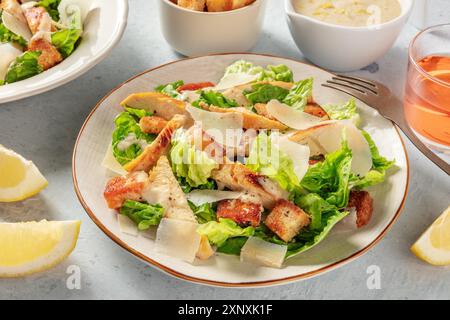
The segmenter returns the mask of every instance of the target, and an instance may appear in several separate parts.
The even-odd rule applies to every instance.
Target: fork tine
[[[339,76],[332,77],[332,79],[336,81],[343,82],[357,86],[371,92],[376,95],[378,95],[378,91],[373,87],[361,82],[352,80],[345,78],[340,78]]]
[[[326,80],[327,84],[337,85],[339,86],[346,87],[346,88],[354,90],[360,93],[361,94],[365,95],[366,93],[367,92],[362,89],[358,88],[349,84],[338,82],[330,80]]]
[[[358,90],[357,92],[353,87],[341,85],[342,84],[332,84],[329,82],[322,84],[323,87],[325,87],[340,91],[355,97],[363,101],[365,94]]]
[[[353,76],[349,76],[340,74],[336,74],[337,77],[344,78],[349,80],[358,81],[373,87],[373,88],[377,88],[378,87],[377,84],[369,80],[362,78]]]

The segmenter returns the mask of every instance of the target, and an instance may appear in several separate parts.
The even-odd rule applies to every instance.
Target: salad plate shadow
[[[75,190],[80,202],[90,217],[114,242],[139,259],[168,274],[191,282],[220,287],[256,287],[277,285],[314,277],[337,268],[356,259],[373,247],[386,233],[399,216],[405,201],[409,183],[409,167],[407,154],[400,134],[392,123],[382,117],[373,109],[357,100],[358,111],[362,119],[363,129],[369,133],[376,144],[381,154],[388,159],[395,159],[396,170],[390,170],[384,182],[369,188],[374,204],[373,216],[369,224],[360,229],[337,225],[321,243],[306,252],[287,260],[281,269],[257,266],[240,261],[239,257],[218,254],[206,261],[196,261],[192,264],[160,253],[155,249],[155,241],[141,235],[133,236],[121,232],[117,220],[117,213],[108,208],[103,197],[103,190],[110,176],[106,168],[101,165],[111,139],[111,135],[114,130],[114,119],[123,109],[119,104],[132,93],[149,91],[161,84],[170,83],[182,79],[187,83],[206,81],[217,83],[221,78],[225,69],[234,62],[242,59],[259,66],[276,65],[285,65],[292,70],[295,79],[314,78],[313,92],[314,98],[320,106],[328,103],[343,104],[349,100],[348,95],[320,86],[330,77],[330,73],[316,67],[293,60],[267,55],[243,53],[230,53],[192,58],[173,62],[141,73],[116,87],[97,104],[87,118],[79,133],[73,154],[72,171]]]

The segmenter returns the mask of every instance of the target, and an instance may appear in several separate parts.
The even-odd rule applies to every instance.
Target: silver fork
[[[438,156],[427,147],[415,134],[410,128],[405,119],[404,115],[402,102],[392,94],[390,90],[385,86],[378,82],[357,77],[342,75],[334,75],[331,80],[326,81],[322,86],[344,92],[357,98],[378,111],[382,116],[396,124],[416,147],[427,157],[450,176],[450,164]]]

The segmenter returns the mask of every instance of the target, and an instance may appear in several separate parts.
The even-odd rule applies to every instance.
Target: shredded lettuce
[[[177,99],[180,99],[181,95],[177,90],[180,87],[184,85],[184,81],[180,80],[172,83],[161,85],[156,87],[154,91],[159,92],[165,94],[170,97]]]
[[[352,121],[356,126],[359,126],[361,121],[360,117],[358,113],[355,99],[350,99],[348,102],[342,105],[337,105],[327,104],[323,106],[324,109],[332,120],[344,120],[348,119]]]
[[[176,176],[184,178],[188,185],[195,188],[203,185],[208,184],[211,173],[213,170],[218,168],[218,164],[212,159],[208,157],[206,153],[200,150],[196,149],[196,147],[188,143],[184,137],[179,135],[179,136],[172,140],[172,147],[170,153],[170,157],[172,165],[172,168]]]
[[[266,69],[260,66],[256,66],[252,63],[244,60],[240,60],[235,62],[231,65],[226,68],[225,72],[224,77],[233,74],[244,74],[253,76],[257,76],[256,81],[274,81],[293,82],[293,72],[285,65],[268,65]]]
[[[346,140],[343,140],[341,149],[325,156],[325,160],[310,167],[301,182],[302,187],[309,192],[317,194],[323,198],[329,203],[336,206],[338,208],[345,208],[348,204],[350,188],[350,172],[352,161],[352,152],[349,148]]]
[[[124,112],[118,115],[115,120],[115,124],[116,128],[113,133],[112,138],[113,155],[121,165],[123,165],[131,161],[141,154],[143,150],[141,143],[133,143],[123,151],[119,146],[120,142],[130,137],[132,134],[137,141],[143,141],[147,143],[151,143],[155,139],[155,135],[142,132],[138,122],[141,117],[151,114],[144,110],[135,109],[127,107]]]
[[[6,28],[2,22],[1,18],[3,10],[0,9],[0,43],[5,43],[10,42],[15,43],[21,46],[22,47],[26,47],[27,45],[27,41],[22,37],[12,32],[8,29]]]
[[[229,108],[238,107],[238,106],[237,102],[224,96],[224,95],[218,92],[212,91],[202,91],[200,95],[200,98],[192,103],[192,105],[196,107],[200,107],[200,104],[203,103],[207,105],[211,105],[222,108]]]
[[[138,225],[138,230],[146,230],[150,228],[150,226],[154,226],[158,225],[163,217],[164,210],[162,206],[158,204],[152,205],[134,201],[126,200],[120,210],[120,214],[124,215],[128,217]]]
[[[313,85],[313,78],[308,78],[295,83],[294,87],[289,91],[288,95],[284,98],[282,102],[292,107],[297,110],[303,110],[307,104],[308,100],[312,95]]]
[[[61,1],[62,0],[42,0],[38,2],[37,5],[46,9],[46,10],[54,21],[59,21],[60,19],[59,10],[58,12],[58,7]]]
[[[26,79],[36,75],[42,72],[43,68],[39,65],[38,60],[41,52],[37,51],[26,51],[15,60],[9,67],[7,73],[5,77],[5,83],[12,83]]]
[[[292,160],[288,155],[281,151],[273,145],[271,138],[266,132],[261,132],[252,145],[249,156],[246,160],[246,166],[252,170],[261,173],[278,182],[278,183],[284,190],[292,191],[300,186],[300,182],[294,170],[294,165]]]
[[[78,43],[82,33],[82,30],[78,29],[63,29],[52,34],[51,37],[52,43],[58,50],[65,59],[70,56],[75,49]]]
[[[197,233],[203,236],[207,236],[211,244],[221,247],[229,238],[240,237],[249,237],[253,235],[255,230],[253,227],[242,228],[238,225],[231,219],[226,219],[220,218],[219,222],[215,221],[211,221],[207,223],[200,225],[197,229]]]
[[[359,177],[355,175],[351,176],[351,186],[357,189],[362,189],[379,184],[385,181],[386,173],[387,170],[395,165],[395,161],[391,161],[381,156],[377,147],[375,143],[369,134],[365,131],[361,131],[368,143],[371,151],[373,165],[372,170],[367,173],[365,177]]]
[[[214,204],[206,203],[199,206],[194,205],[192,202],[188,201],[190,207],[194,213],[198,222],[198,223],[203,224],[212,221],[216,221],[216,207]]]
[[[276,86],[268,84],[256,84],[252,86],[252,90],[246,91],[244,93],[249,102],[253,105],[257,103],[267,103],[273,99],[283,101],[289,93],[289,90]]]

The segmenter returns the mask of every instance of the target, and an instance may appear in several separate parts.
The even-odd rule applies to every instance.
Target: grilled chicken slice
[[[373,210],[373,199],[367,191],[357,191],[355,190],[350,192],[350,195],[348,207],[356,209],[356,214],[357,218],[356,223],[357,227],[360,228],[368,224],[372,216]]]
[[[273,232],[279,236],[283,241],[288,242],[292,240],[300,231],[300,230],[306,226],[310,224],[310,219],[308,215],[300,208],[291,202],[284,200],[279,200],[276,205],[268,216],[264,222],[267,227]]]
[[[308,102],[308,103],[305,107],[304,112],[317,117],[322,118],[323,121],[328,120],[330,119],[328,115],[324,109],[321,106],[314,102]],[[275,120],[269,113],[267,110],[267,104],[258,103],[254,105],[254,108],[258,114],[267,118]]]
[[[173,173],[172,169],[166,156],[161,156],[158,161],[157,164],[151,172],[149,176],[149,182],[142,194],[142,196],[148,203],[157,203],[163,206],[164,210],[164,217],[166,218],[190,221],[196,223],[196,219],[178,182]]]
[[[161,156],[166,155],[170,146],[172,136],[176,130],[184,125],[186,121],[186,117],[181,115],[176,115],[173,119],[169,121],[165,127],[151,144],[147,146],[139,156],[124,166],[125,170],[129,172],[142,171],[148,172],[152,167],[156,165]]]
[[[249,226],[257,227],[260,223],[261,219],[261,215],[264,209],[261,203],[259,202],[244,201],[243,199],[234,199],[232,200],[224,200],[219,202],[217,209],[217,218],[224,218],[231,219],[239,225],[244,227]]]
[[[243,129],[252,129],[259,130],[264,129],[279,130],[283,131],[289,128],[278,121],[269,119],[265,117],[252,112],[243,107],[231,108],[226,109],[214,106],[210,106],[202,105],[201,107],[208,111],[222,113],[240,113],[243,118]]]
[[[139,125],[141,129],[144,133],[153,134],[158,134],[164,129],[168,122],[164,119],[160,117],[154,116],[145,116],[140,119]]]
[[[24,23],[26,23],[27,22],[25,17],[23,14],[21,6],[17,0],[1,0],[0,3],[0,8],[14,16],[19,20]]]
[[[28,51],[40,51],[41,53],[38,59],[39,65],[45,70],[49,69],[61,62],[63,59],[61,55],[56,48],[49,42],[43,38],[33,38],[30,42],[28,46]]]
[[[280,188],[278,184],[265,176],[254,172],[241,163],[224,163],[219,169],[212,171],[212,178],[218,183],[234,191],[248,191],[248,192],[259,196],[264,207],[269,209],[273,208],[279,199],[285,199],[288,197],[288,193],[284,190]]]
[[[168,121],[172,119],[176,115],[186,115],[185,106],[185,102],[175,99],[171,98],[164,94],[156,92],[146,92],[142,93],[136,93],[132,94],[120,103],[124,107],[130,107],[139,109],[143,109],[150,112],[154,115],[162,118]]]
[[[40,32],[50,32],[56,30],[54,26],[52,25],[52,21],[50,16],[46,10],[42,7],[32,7],[24,10],[24,14],[27,21],[30,29],[33,34]]]
[[[178,5],[187,9],[198,11],[204,11],[206,2],[206,0],[178,0]]]
[[[142,193],[144,189],[148,183],[148,176],[145,172],[139,171],[141,172],[135,172],[125,176],[117,177],[110,179],[107,184],[104,191],[104,197],[107,202],[109,208],[114,209],[119,209],[123,204],[127,200],[131,200],[138,201],[142,200]]]

